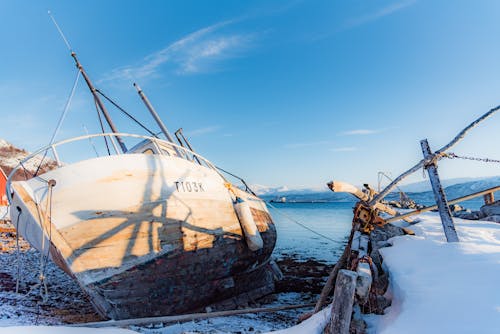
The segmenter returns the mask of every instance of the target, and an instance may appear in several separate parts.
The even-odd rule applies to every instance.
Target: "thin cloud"
[[[354,135],[369,135],[376,134],[382,132],[382,130],[366,129],[354,129],[356,130],[352,130],[339,133],[339,135],[349,136]]]
[[[220,128],[220,126],[208,126],[210,127],[206,127],[193,130],[186,132],[186,135],[193,137],[200,136],[218,131]]]
[[[327,141],[319,141],[315,142],[310,142],[296,143],[288,144],[284,146],[287,149],[295,149],[308,147],[324,145],[329,144],[329,142]]]
[[[377,20],[382,18],[393,14],[397,12],[413,5],[418,1],[416,0],[403,0],[379,9],[373,12],[364,15],[349,19],[338,27],[331,31],[323,32],[322,33],[312,37],[312,40],[315,41],[325,39],[343,31],[351,29]]]
[[[380,9],[375,12],[364,15],[357,18],[352,19],[346,22],[345,27],[347,28],[351,28],[365,24],[395,13],[405,8],[409,7],[413,5],[418,1],[414,0],[406,0],[404,1],[397,2],[385,7]]]
[[[168,63],[174,65],[176,74],[191,74],[209,71],[214,62],[224,59],[236,57],[244,50],[248,49],[255,38],[255,34],[231,33],[221,31],[226,27],[234,23],[235,19],[218,23],[198,30],[168,45],[162,49],[145,57],[140,65],[128,65],[114,70],[105,76],[101,81],[124,80],[133,80],[142,79],[158,75],[160,68]]]
[[[350,152],[357,151],[357,148],[355,147],[337,147],[339,148],[335,148],[331,149],[331,151],[336,152]]]

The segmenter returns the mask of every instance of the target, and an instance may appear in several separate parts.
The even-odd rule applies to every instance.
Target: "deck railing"
[[[60,141],[43,147],[32,153],[19,162],[17,166],[12,170],[8,177],[6,187],[6,191],[9,203],[12,201],[12,193],[10,185],[15,174],[21,168],[30,160],[36,158],[40,158],[41,155],[46,156],[48,152],[51,152],[58,167],[64,166],[59,156],[57,148],[70,143],[101,137],[109,139],[113,148],[114,154],[109,155],[114,155],[129,154],[127,153],[122,153],[117,144],[117,137],[124,138],[124,137],[148,140],[152,142],[159,155],[163,155],[176,156],[194,163],[194,156],[200,165],[212,169],[217,173],[225,180],[225,178],[213,164],[202,156],[186,148],[168,141],[153,137],[126,133],[101,133],[99,134],[89,134]],[[169,154],[168,148],[179,154]],[[39,162],[43,164],[43,159]]]

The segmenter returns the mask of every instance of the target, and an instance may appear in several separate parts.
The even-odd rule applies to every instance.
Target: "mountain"
[[[30,153],[23,149],[18,148],[5,140],[0,138],[0,167],[5,173],[8,176],[11,172],[23,159],[27,157]],[[22,180],[26,179],[26,174],[31,177],[37,170],[39,165],[41,164],[39,174],[43,173],[56,167],[57,165],[55,161],[49,158],[44,158],[41,156],[35,156],[24,164],[24,169],[22,168],[18,169],[13,179],[16,180]]]
[[[258,194],[265,200],[271,200],[280,197],[286,197],[287,202],[325,202],[348,201],[357,201],[352,195],[344,193],[334,193],[329,190],[319,191],[316,189],[289,189],[286,187],[268,188],[260,186]],[[493,187],[500,186],[500,176],[484,178],[466,178],[442,180],[447,199],[453,199]],[[431,191],[430,182],[426,181],[400,187],[407,195],[418,203],[429,205],[435,203],[433,192]],[[399,199],[399,192],[392,192],[385,198],[391,200],[395,200]]]
[[[490,184],[495,182],[500,185],[500,176],[491,177],[485,178],[484,177],[478,178],[469,177],[448,179],[441,180],[442,186],[446,188],[458,184],[473,183],[481,184],[479,183],[485,182]],[[424,192],[432,190],[429,179],[424,181],[403,185],[399,187],[405,192]]]

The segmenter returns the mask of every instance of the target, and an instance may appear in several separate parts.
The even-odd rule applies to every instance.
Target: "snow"
[[[17,327],[0,327],[0,334],[11,334],[15,332],[26,334],[95,334],[126,334],[137,333],[130,330],[114,328],[105,328],[101,329],[91,328],[74,327],[56,326],[19,326]]]
[[[323,333],[323,330],[330,321],[331,315],[331,306],[325,308],[321,311],[315,314],[310,318],[295,326],[285,329],[272,332],[272,333],[277,334],[299,334],[308,333],[312,334],[316,333],[320,334]]]
[[[498,279],[500,272],[500,225],[495,223],[454,219],[460,243],[446,243],[439,216],[434,213],[421,215],[422,222],[410,227],[417,235],[396,237],[390,240],[393,246],[381,249],[385,267],[389,270],[390,284],[388,293],[392,295],[392,305],[383,316],[367,316],[371,333],[498,333],[500,326],[500,289],[498,289]]]

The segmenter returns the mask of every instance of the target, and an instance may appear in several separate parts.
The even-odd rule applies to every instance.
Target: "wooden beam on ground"
[[[490,188],[474,193],[454,199],[447,202],[449,205],[458,203],[474,198],[479,197],[485,195],[492,194],[493,199],[493,193],[500,190],[500,186]],[[432,206],[426,207],[393,217],[384,220],[387,223],[389,223],[402,219],[415,215],[425,212],[431,211],[438,208],[437,204]]]
[[[313,307],[315,303],[308,303],[310,304],[287,305],[269,308],[253,308],[238,310],[232,310],[215,312],[205,313],[199,313],[179,315],[141,318],[120,320],[114,320],[98,322],[81,323],[69,325],[71,327],[89,327],[93,328],[110,327],[125,327],[135,325],[140,326],[155,323],[162,323],[183,322],[218,317],[229,316],[252,313],[274,312],[293,309]]]
[[[457,242],[459,241],[452,218],[450,209],[446,200],[446,196],[441,185],[437,169],[436,160],[432,160],[435,155],[433,155],[427,140],[425,139],[420,142],[426,164],[424,166],[428,172],[441,219],[445,235],[448,242]]]
[[[357,276],[355,272],[343,269],[339,272],[337,280],[335,285],[334,296],[331,313],[330,333],[341,334],[348,334],[351,320],[353,307]]]

